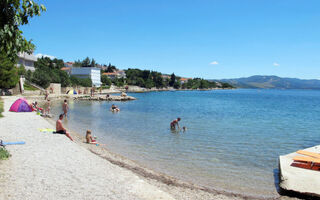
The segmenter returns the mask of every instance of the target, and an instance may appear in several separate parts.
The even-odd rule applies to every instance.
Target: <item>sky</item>
[[[81,0],[61,0],[47,1],[39,0],[38,2],[45,5],[47,9],[41,16],[32,18],[29,24],[21,27],[23,34],[27,39],[31,39],[36,46],[35,54],[44,54],[68,61],[81,60],[88,56],[101,64],[111,63],[121,69],[136,68],[154,70],[164,73],[172,73],[184,77],[199,77],[209,79],[236,78],[257,75],[275,75],[283,77],[291,77],[307,79],[320,79],[320,1],[316,0],[93,0],[89,1]]]

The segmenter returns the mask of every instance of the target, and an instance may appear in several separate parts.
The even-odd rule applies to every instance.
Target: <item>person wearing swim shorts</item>
[[[67,131],[63,126],[62,122],[63,118],[63,114],[60,114],[59,118],[56,123],[56,132],[53,133],[58,134],[65,134],[69,139],[73,141],[72,137],[70,135]]]

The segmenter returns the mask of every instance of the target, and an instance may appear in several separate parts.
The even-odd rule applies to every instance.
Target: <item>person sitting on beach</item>
[[[67,117],[67,113],[69,109],[67,102],[67,100],[65,99],[63,104],[62,107],[64,114],[62,114],[66,117]]]
[[[179,124],[178,122],[182,119],[178,117],[178,118],[174,120],[170,123],[170,128],[173,130],[177,129],[176,128],[176,124],[178,127],[178,129],[180,129]]]
[[[37,111],[41,113],[43,112],[43,108],[39,107],[38,108],[38,104],[36,100],[33,104],[32,102],[32,111]]]
[[[121,110],[117,107],[117,106],[113,104],[111,107],[111,111],[113,112],[117,112]]]
[[[91,132],[90,130],[87,130],[86,135],[86,142],[90,144],[97,144],[96,139],[92,137]]]
[[[61,114],[60,113],[59,118],[56,123],[56,132],[54,132],[52,133],[59,134],[64,134],[72,141],[73,141],[72,137],[70,135],[63,126],[62,123],[63,118],[63,114]]]

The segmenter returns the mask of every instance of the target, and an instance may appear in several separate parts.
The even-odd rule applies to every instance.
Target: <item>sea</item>
[[[260,197],[277,197],[278,181],[278,156],[320,144],[320,91],[314,90],[237,89],[234,90],[184,91],[175,91],[140,93],[129,93],[128,95],[136,97],[135,101],[119,102],[69,101],[70,110],[68,118],[64,123],[66,127],[84,136],[87,129],[91,130],[93,135],[97,136],[98,142],[105,144],[109,150],[135,161],[142,166],[174,177],[178,179],[213,189]],[[181,117],[180,127],[186,126],[187,131],[170,131],[170,122],[178,117]],[[60,101],[53,108],[52,112],[57,115],[62,112]],[[111,104],[115,104],[122,110],[118,113],[110,112]]]

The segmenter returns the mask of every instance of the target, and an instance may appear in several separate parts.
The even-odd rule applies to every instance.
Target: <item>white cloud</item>
[[[209,64],[211,65],[216,65],[220,64],[216,61],[214,61]]]
[[[49,55],[38,53],[40,54],[36,54],[35,57],[39,58],[43,57],[47,57],[51,59],[57,58],[54,56]]]
[[[277,66],[276,67],[280,65],[279,63],[275,62],[274,61],[273,66]]]

